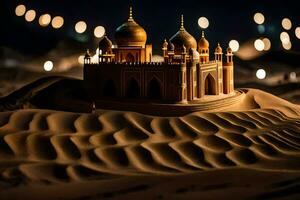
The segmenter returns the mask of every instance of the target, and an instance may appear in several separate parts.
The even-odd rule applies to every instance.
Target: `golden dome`
[[[175,50],[175,54],[180,54],[182,50],[183,44],[188,51],[191,48],[197,48],[197,43],[194,37],[185,30],[184,26],[183,15],[181,17],[181,25],[180,29],[175,35],[171,37],[170,41],[174,44]]]
[[[118,46],[140,46],[144,47],[146,43],[147,39],[147,35],[145,30],[137,23],[134,20],[132,16],[132,9],[130,6],[130,14],[128,20],[116,29],[115,38],[116,42]]]
[[[112,51],[112,43],[110,39],[106,36],[103,36],[100,41],[99,44],[99,50],[103,51],[101,52],[105,54],[106,53],[111,53]]]
[[[198,42],[198,49],[208,49],[209,47],[209,43],[206,39],[204,35],[204,31],[202,31],[202,36],[200,40]]]
[[[222,53],[222,49],[219,43],[218,44],[215,50],[215,53],[220,53],[218,54]]]

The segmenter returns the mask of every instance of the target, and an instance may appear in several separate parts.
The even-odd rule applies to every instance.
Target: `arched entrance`
[[[104,83],[103,92],[102,91],[103,95],[103,96],[110,97],[115,97],[116,95],[116,87],[114,81],[111,79],[108,80]]]
[[[129,98],[136,98],[140,97],[140,88],[139,84],[137,80],[133,78],[131,78],[128,82],[126,92],[126,97]]]
[[[161,85],[159,81],[158,82],[157,78],[153,77],[149,83],[148,85],[148,89],[147,94],[149,99],[157,99],[157,100],[162,98]]]
[[[211,74],[210,73],[206,76],[205,83],[205,95],[216,95],[216,85],[215,80]]]
[[[131,62],[129,63],[135,62],[135,60],[134,56],[130,53],[128,53],[126,57],[126,62]]]

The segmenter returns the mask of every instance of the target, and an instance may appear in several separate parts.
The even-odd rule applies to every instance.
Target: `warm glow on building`
[[[300,27],[297,27],[295,30],[295,34],[298,39],[300,39]]]
[[[47,71],[51,71],[52,70],[54,66],[52,61],[46,61],[44,64],[44,70]]]
[[[264,43],[261,39],[257,39],[256,41],[255,39],[254,46],[257,51],[263,51],[265,47]]]
[[[290,41],[287,43],[282,43],[283,48],[286,50],[290,50],[292,47],[292,45]]]
[[[233,52],[237,52],[239,49],[239,42],[236,40],[231,40],[229,43],[229,47],[231,48]]]
[[[255,23],[259,24],[263,24],[265,20],[265,18],[263,14],[261,13],[255,13],[254,17],[253,18],[255,22]]]
[[[58,29],[62,27],[64,23],[64,21],[63,17],[59,16],[57,16],[52,19],[52,23],[51,23],[53,28]]]
[[[266,75],[266,71],[263,69],[258,69],[256,73],[256,77],[261,80],[264,79],[265,79]]]
[[[18,5],[15,10],[16,17],[17,16],[23,16],[26,12],[26,7],[23,5]]]
[[[282,21],[282,27],[286,30],[290,30],[292,27],[292,23],[290,19],[288,18],[284,18]]]
[[[200,17],[198,21],[198,25],[203,29],[204,29],[208,28],[209,24],[209,20],[205,17]]]
[[[266,51],[270,50],[271,46],[271,41],[267,38],[266,38],[262,39],[262,40],[264,44],[264,50]]]
[[[36,12],[33,10],[28,10],[25,15],[25,19],[27,22],[31,22],[35,19],[36,15]]]
[[[100,38],[104,36],[105,32],[105,28],[102,26],[98,26],[94,29],[94,33],[95,37]]]
[[[280,39],[282,43],[286,44],[290,42],[290,37],[288,33],[286,32],[282,32],[280,35]]]
[[[49,25],[51,21],[51,16],[48,14],[44,14],[40,16],[39,20],[39,24],[44,27]]]
[[[83,21],[80,21],[76,23],[75,28],[76,32],[79,33],[84,33],[85,32],[87,28],[87,24]]]

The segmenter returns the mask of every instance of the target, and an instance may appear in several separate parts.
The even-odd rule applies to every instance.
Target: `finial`
[[[218,41],[217,45],[220,47],[220,43]]]
[[[182,13],[181,18],[181,23],[180,30],[184,30],[184,17]]]
[[[90,56],[89,49],[87,49],[86,52],[86,56]]]
[[[132,6],[130,6],[129,17],[129,19],[127,20],[132,21],[133,19],[133,15]]]
[[[205,36],[204,31],[202,31],[202,36],[204,39]]]
[[[165,37],[164,42],[167,42],[166,38]]]

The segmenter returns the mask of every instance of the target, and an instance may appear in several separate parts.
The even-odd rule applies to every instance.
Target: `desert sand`
[[[245,96],[239,103],[217,110],[191,113],[183,116],[175,117],[154,116],[126,111],[98,110],[94,113],[80,113],[38,109],[25,109],[0,112],[0,199],[156,199],[299,199],[300,175],[300,107],[263,91],[252,89],[244,89]]]

